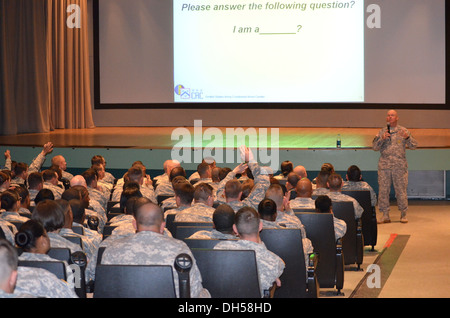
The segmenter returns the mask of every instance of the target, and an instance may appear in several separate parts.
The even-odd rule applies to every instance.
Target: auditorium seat
[[[93,296],[95,298],[174,298],[176,297],[172,267],[168,265],[105,265],[99,264],[96,268],[96,275]]]
[[[210,293],[212,298],[262,298],[261,294],[257,269],[255,252],[251,250],[225,250],[203,249],[193,249],[192,252],[202,276],[202,281],[203,287],[207,289]]]
[[[345,265],[357,264],[359,270],[361,265],[363,261],[363,251],[364,243],[361,224],[361,219],[355,219],[354,209],[352,201],[345,201],[341,202],[333,201],[332,204],[333,213],[335,217],[342,220],[346,222],[347,228],[346,233],[342,239],[342,245],[344,257]]]
[[[224,240],[220,239],[200,239],[190,238],[186,238],[182,240],[187,244],[190,249],[196,249],[194,248],[201,249],[210,249],[214,248],[215,245]]]
[[[281,282],[281,287],[275,290],[274,298],[317,298],[319,291],[317,280],[313,263],[308,264],[308,269],[306,266],[300,229],[263,229],[260,233],[260,237],[268,249],[283,259],[286,265],[283,273],[280,278]],[[310,261],[315,261],[312,257]]]
[[[181,233],[179,236],[178,231],[178,227],[184,227],[188,226],[192,228],[192,227],[196,227],[200,229],[211,228],[212,230],[213,226],[213,223],[211,222],[178,222],[174,221],[172,225],[172,231],[173,229],[172,236],[175,238],[182,239],[185,237],[181,237]]]
[[[362,230],[364,241],[364,246],[372,246],[372,252],[374,249],[374,247],[377,243],[377,237],[378,233],[376,213],[376,209],[372,206],[370,192],[369,190],[342,190],[342,193],[350,196],[357,200],[361,206],[364,210],[361,218],[361,222]]]
[[[182,240],[189,237],[195,233],[199,231],[201,231],[205,230],[210,231],[213,229],[212,225],[207,224],[209,225],[205,226],[201,226],[195,225],[194,226],[190,225],[182,226],[184,225],[178,226],[177,225],[176,232],[176,236],[175,238]]]
[[[173,197],[173,195],[158,195],[157,198],[158,205],[160,205],[161,207],[162,202],[167,199]]]
[[[297,216],[304,225],[307,237],[311,242],[315,252],[318,256],[318,260],[316,270],[317,279],[321,288],[336,288],[338,296],[340,294],[344,283],[344,256],[342,250],[342,245],[340,240],[336,241],[334,228],[333,215],[330,213],[301,212],[303,213],[297,213]]]

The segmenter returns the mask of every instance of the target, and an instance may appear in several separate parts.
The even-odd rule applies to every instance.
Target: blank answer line
[[[258,33],[261,35],[294,35],[298,33],[296,33]]]

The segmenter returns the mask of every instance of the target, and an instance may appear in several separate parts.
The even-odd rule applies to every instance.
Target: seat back
[[[0,226],[0,239],[6,239],[6,236],[2,228]]]
[[[47,255],[56,260],[62,261],[66,261],[68,263],[70,262],[71,256],[71,252],[69,248],[57,248],[53,247],[51,248],[50,248],[47,254]]]
[[[172,235],[173,237],[175,233],[175,230],[174,225],[173,225],[176,214],[167,214],[165,222],[166,222],[166,227],[170,232]]]
[[[252,250],[225,250],[203,249],[193,249],[192,252],[201,274],[203,287],[207,289],[213,298],[261,298],[261,294],[257,269],[255,252]]]
[[[199,231],[201,231],[205,230],[210,231],[213,229],[212,226],[206,225],[208,226],[177,226],[176,233],[176,238],[182,240],[189,237],[195,233]]]
[[[83,245],[82,238],[78,236],[66,235],[62,237],[64,237],[64,238],[73,243],[79,245],[82,249],[83,247]]]
[[[337,251],[337,246],[335,238],[335,234],[333,216],[331,213],[310,213],[305,212],[296,214],[304,226],[307,237],[311,242],[314,248],[314,252],[318,254],[318,261],[316,269],[316,274],[320,287],[325,288],[332,288],[337,287],[338,289],[342,288],[344,271],[343,265],[342,250]],[[342,277],[342,283],[338,281],[338,277]],[[336,256],[338,252],[341,256]]]
[[[190,249],[213,249],[215,245],[224,240],[218,239],[201,239],[189,238],[185,238],[183,241],[187,244]]]
[[[78,226],[72,226],[72,228],[73,232],[80,235],[84,235],[84,227],[82,226],[76,225]]]
[[[213,225],[213,223],[209,222],[178,222],[174,221],[172,224],[172,231],[173,229],[172,235],[175,239],[176,238],[182,239],[180,234],[178,234],[178,228],[181,227],[196,227],[200,229],[203,229],[207,227],[212,229]],[[195,230],[194,233],[196,232]]]
[[[345,201],[339,202],[333,201],[332,203],[333,213],[335,217],[342,220],[346,222],[347,228],[346,233],[342,239],[342,246],[344,257],[345,265],[358,264],[362,264],[359,262],[357,244],[358,246],[357,235],[357,222],[355,218],[353,203],[350,201]]]
[[[103,234],[103,239],[104,239],[111,235],[113,231],[117,226],[105,225],[103,229],[102,236]]]
[[[281,282],[281,287],[275,290],[274,298],[301,298],[308,297],[307,288],[307,274],[302,239],[300,229],[263,229],[260,233],[260,237],[268,249],[280,257],[285,263],[285,268],[280,278]]]
[[[18,266],[29,267],[40,268],[45,269],[50,272],[56,275],[57,278],[62,280],[67,281],[67,277],[66,273],[65,264],[61,261],[39,261],[23,260],[19,260]]]
[[[168,265],[107,265],[99,264],[96,268],[95,286],[93,296],[95,298],[176,298],[172,267]]]
[[[357,200],[358,202],[364,210],[364,211],[361,217],[362,229],[363,236],[364,240],[364,245],[371,245],[373,248],[377,243],[377,226],[376,211],[374,207],[372,206],[370,192],[369,190],[342,190],[342,193],[350,196]]]
[[[294,213],[305,212],[315,212],[317,211],[313,208],[295,208],[293,209],[292,209]]]
[[[161,207],[162,202],[167,199],[173,197],[173,195],[158,195],[157,198],[158,205],[160,205]]]

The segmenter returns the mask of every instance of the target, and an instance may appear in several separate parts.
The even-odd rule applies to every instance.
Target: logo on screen
[[[190,88],[186,88],[182,85],[177,85],[175,88],[175,93],[180,96],[181,99],[190,99],[194,100],[203,99],[203,94],[202,90],[196,89],[191,90]]]

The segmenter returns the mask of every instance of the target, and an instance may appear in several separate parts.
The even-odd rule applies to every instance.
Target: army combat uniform
[[[383,140],[381,136],[386,132],[387,128],[381,129],[379,133],[373,140],[373,150],[380,151],[381,154],[378,165],[378,181],[379,185],[378,204],[379,209],[385,219],[389,220],[389,210],[390,212],[389,196],[392,183],[393,184],[398,205],[402,218],[406,216],[408,208],[407,188],[408,184],[408,164],[406,158],[406,147],[413,149],[417,148],[417,142],[404,127],[398,125],[390,128],[391,137],[387,139]],[[406,131],[408,138],[403,138],[399,132],[402,129]]]

